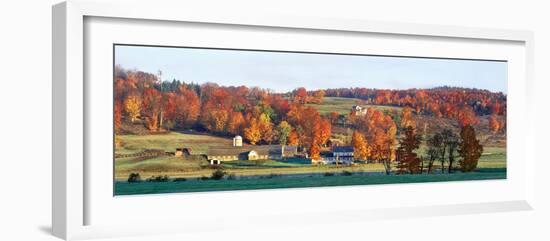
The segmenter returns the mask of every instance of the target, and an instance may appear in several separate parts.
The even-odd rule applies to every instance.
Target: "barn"
[[[246,160],[259,160],[272,159],[276,160],[281,159],[285,157],[290,157],[294,156],[297,152],[297,147],[293,146],[284,146],[284,154],[283,151],[283,146],[279,145],[259,145],[257,146],[244,146],[222,147],[210,147],[207,152],[207,158],[211,164],[218,164],[225,161]]]

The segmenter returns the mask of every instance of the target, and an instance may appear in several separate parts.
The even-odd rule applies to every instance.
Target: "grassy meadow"
[[[316,108],[318,112],[322,115],[327,114],[333,112],[343,115],[349,115],[352,105],[357,105],[362,102],[360,99],[353,98],[335,97],[323,97],[323,104],[314,104],[310,103],[306,105]],[[367,105],[361,104],[361,106],[365,108],[372,107],[383,110],[400,109],[400,107],[387,106],[373,105]]]

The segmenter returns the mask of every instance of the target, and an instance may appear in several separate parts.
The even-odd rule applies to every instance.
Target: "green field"
[[[272,177],[252,179],[225,180],[191,180],[180,182],[142,182],[138,183],[118,182],[115,183],[115,195],[147,194],[164,193],[196,192],[213,191],[242,190],[265,189],[288,188],[322,187],[335,186],[360,185],[408,183],[437,182],[453,181],[476,180],[505,179],[506,175],[505,169],[485,169],[487,170],[470,173],[461,173],[438,175],[439,174],[423,175],[359,175],[359,174],[348,176],[341,175],[329,176],[323,176],[319,175],[313,176],[296,178]]]
[[[339,114],[346,115],[350,113],[352,106],[359,104],[362,100],[355,98],[333,97],[324,97],[323,103],[319,104],[306,104],[309,106],[316,108],[318,112],[322,115],[332,112],[335,112]],[[365,108],[369,107],[373,107],[384,110],[399,109],[399,107],[386,106],[372,105],[360,105]]]

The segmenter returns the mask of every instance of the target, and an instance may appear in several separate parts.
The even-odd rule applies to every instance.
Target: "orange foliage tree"
[[[298,135],[296,131],[294,130],[292,130],[289,134],[287,142],[288,145],[293,146],[297,146],[299,143],[298,139]]]
[[[315,134],[318,136],[319,144],[322,146],[326,145],[327,141],[330,139],[332,126],[331,127],[331,123],[328,120],[324,119],[320,119],[320,120],[317,125]]]
[[[362,133],[358,131],[354,131],[352,135],[352,143],[354,150],[354,155],[355,159],[360,160],[366,160],[369,153],[368,152],[366,139]]]
[[[407,106],[404,109],[403,107],[401,122],[401,127],[402,129],[406,129],[409,127],[416,128],[416,123],[413,117],[412,108],[411,108]]]
[[[191,126],[196,123],[198,119],[200,111],[201,106],[199,98],[195,92],[191,90],[184,88],[180,88],[179,93],[175,100],[176,106],[176,122],[180,127]]]
[[[143,95],[142,106],[142,113],[145,118],[145,124],[148,129],[156,132],[159,128],[158,124],[160,111],[161,107],[161,97],[160,92],[153,88],[149,88],[144,91]]]
[[[497,133],[500,129],[500,124],[501,124],[498,120],[496,116],[497,115],[491,115],[489,118],[489,126],[490,130],[494,133]]]
[[[247,122],[249,122],[249,126],[244,129],[244,138],[248,140],[250,144],[254,145],[260,141],[262,136],[261,135],[260,129],[258,124],[258,120],[254,118],[252,118]]]
[[[465,106],[459,110],[457,117],[458,122],[460,127],[463,127],[469,125],[474,125],[478,123],[478,120],[475,113],[472,108],[473,107],[467,106]]]
[[[241,112],[232,112],[230,116],[229,121],[227,128],[228,132],[232,134],[237,135],[242,134],[242,133],[244,130],[246,123],[244,118]]]

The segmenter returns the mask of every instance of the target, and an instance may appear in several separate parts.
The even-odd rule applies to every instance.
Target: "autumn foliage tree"
[[[390,115],[372,107],[369,107],[365,115],[360,118],[359,117],[355,123],[356,129],[362,131],[365,135],[368,144],[369,156],[372,159],[384,164],[387,173],[389,174],[391,170],[391,162],[395,160],[397,126]]]
[[[308,151],[309,157],[310,158],[313,160],[319,160],[320,158],[320,144],[316,142],[313,142],[310,147]]]
[[[232,134],[237,135],[241,134],[246,126],[246,122],[241,112],[234,112],[236,111],[232,112],[229,118],[229,122],[227,127],[227,131]]]
[[[258,125],[258,120],[254,118],[251,118],[249,121],[249,126],[244,129],[244,136],[247,141],[251,144],[254,145],[260,141],[262,137],[260,130],[259,123]]]
[[[479,142],[479,141],[476,137],[475,129],[472,126],[468,125],[462,128],[460,134],[461,140],[458,152],[462,158],[459,162],[460,167],[463,172],[471,172],[477,167],[478,161],[483,151],[483,146]]]
[[[259,118],[258,121],[258,127],[260,132],[261,138],[261,140],[265,143],[270,144],[272,140],[273,136],[273,123],[272,123],[270,118],[266,113],[262,113]]]
[[[293,94],[294,98],[293,99],[295,103],[302,104],[306,104],[307,102],[308,96],[307,92],[305,88],[301,87],[302,88],[295,89]]]
[[[149,88],[144,91],[143,95],[142,106],[142,114],[145,118],[145,124],[148,129],[156,132],[159,128],[158,124],[161,107],[161,97],[160,92],[153,88]]]
[[[403,108],[401,120],[401,127],[402,129],[406,129],[409,127],[416,128],[416,123],[413,117],[412,108],[408,107]]]
[[[358,131],[354,131],[352,137],[352,145],[354,149],[354,155],[355,159],[360,160],[366,160],[369,153],[368,154],[367,144],[366,140],[363,134]]]
[[[496,116],[497,115],[491,115],[489,118],[489,128],[493,133],[497,133],[500,129],[501,126],[499,125],[501,124],[498,120]]]
[[[325,95],[325,91],[323,90],[317,90],[312,93],[312,95],[307,97],[308,101],[306,102],[310,103],[321,104],[323,101]]]
[[[162,126],[168,130],[172,129],[175,126],[176,122],[177,115],[176,108],[177,108],[176,103],[176,99],[177,97],[175,93],[169,92],[171,93],[164,93],[163,96],[163,116],[164,120]]]
[[[195,91],[183,87],[178,90],[178,94],[175,98],[176,112],[176,122],[179,127],[186,127],[193,126],[197,122],[199,115],[201,106],[199,98]]]
[[[141,109],[141,99],[138,95],[133,95],[128,97],[127,98],[124,103],[124,109],[131,121],[131,122],[135,122],[135,120],[137,120],[140,115]]]
[[[329,120],[321,118],[316,125],[315,129],[316,129],[315,135],[317,135],[318,141],[321,146],[325,146],[328,140],[330,139],[332,131],[332,126]]]
[[[415,152],[419,148],[420,142],[420,137],[416,134],[412,126],[407,126],[404,131],[404,137],[400,141],[400,145],[398,149],[397,167],[399,173],[407,173],[414,174],[420,172],[420,160]]]
[[[478,123],[478,120],[476,115],[472,108],[467,106],[462,108],[461,108],[459,112],[458,111],[457,119],[460,127],[463,127],[469,125],[474,125]]]
[[[296,131],[295,130],[291,130],[293,131],[290,131],[287,142],[288,145],[293,146],[297,146],[299,142],[298,139],[298,135]]]
[[[114,125],[115,131],[117,131],[119,130],[122,123],[122,105],[121,103],[117,101],[114,106]]]

